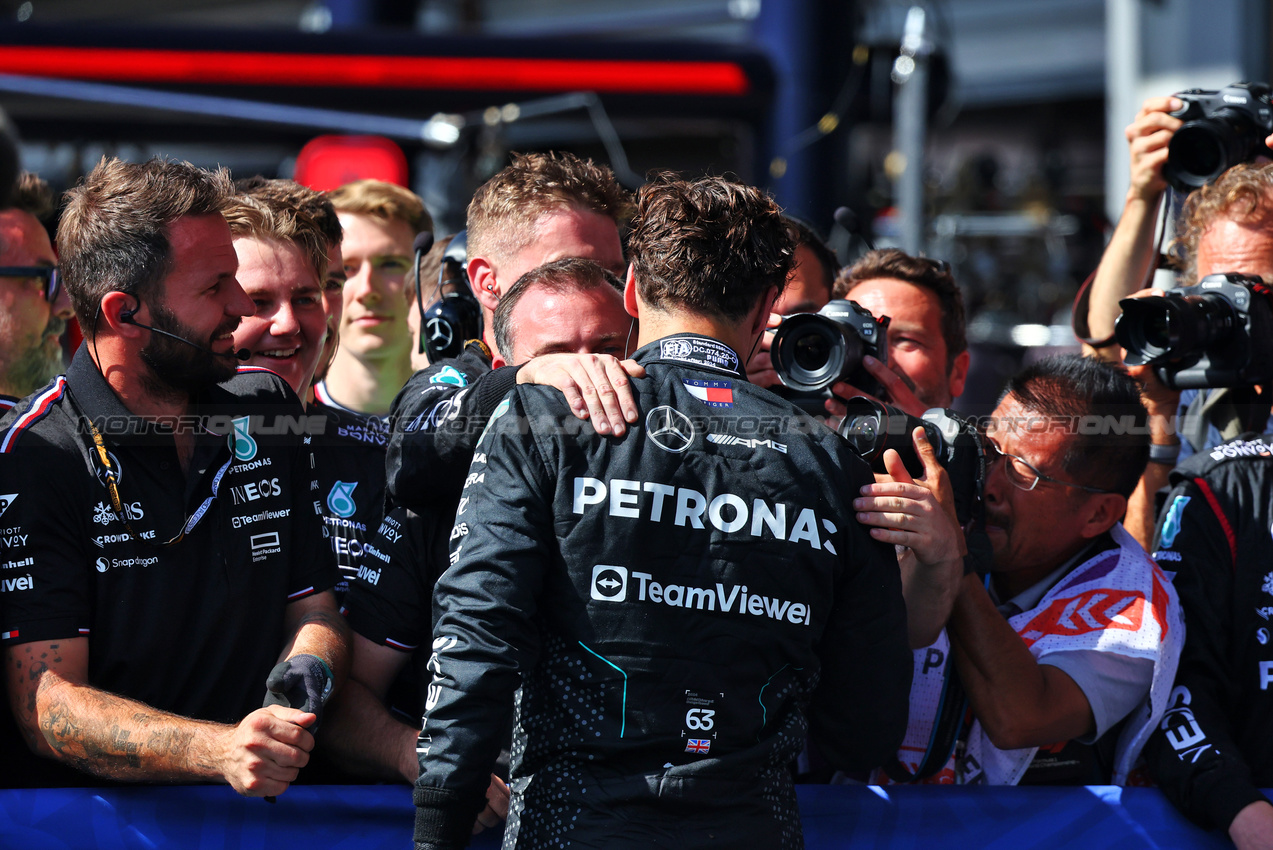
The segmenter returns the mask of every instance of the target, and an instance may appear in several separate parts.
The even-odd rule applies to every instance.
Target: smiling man
[[[0,376],[0,410],[6,409],[18,399],[32,392],[61,371],[63,365],[60,337],[72,313],[69,298],[57,282],[55,252],[41,220],[53,212],[52,197],[47,183],[33,174],[25,173],[21,176],[10,207],[0,211]]]
[[[237,195],[225,213],[239,265],[237,277],[256,310],[242,320],[234,334],[235,347],[250,351],[248,363],[275,371],[302,399],[307,393],[323,348],[328,325],[322,297],[328,261],[325,240],[313,221],[296,207],[271,202],[263,196]]]
[[[1125,781],[1170,692],[1183,634],[1179,603],[1165,576],[1118,522],[1148,458],[1148,428],[1135,381],[1097,360],[1074,357],[1046,359],[1012,378],[992,417],[985,488],[986,524],[994,554],[989,579],[966,575],[945,632],[930,646],[916,651],[910,726],[896,762],[876,779],[902,781],[914,773],[938,783],[1042,784],[1104,784]],[[854,505],[876,539],[906,547],[930,519],[917,498],[919,484],[894,481],[869,485]],[[967,692],[973,723],[939,724],[933,711],[960,688]],[[1107,734],[1125,718],[1129,719],[1120,736]]]
[[[155,159],[140,165],[105,159],[70,193],[59,231],[59,252],[69,294],[87,337],[65,374],[0,418],[0,478],[14,488],[5,510],[5,526],[22,529],[6,539],[6,558],[30,564],[24,585],[0,596],[0,630],[11,706],[31,752],[76,770],[53,781],[80,786],[92,776],[117,781],[226,782],[244,795],[282,794],[306,764],[324,699],[344,676],[347,629],[329,589],[337,579],[307,494],[312,455],[286,422],[302,412],[296,395],[276,374],[237,363],[233,333],[255,307],[236,279],[239,263],[223,211],[232,192],[227,174]],[[278,704],[290,684],[305,690],[304,711]]]

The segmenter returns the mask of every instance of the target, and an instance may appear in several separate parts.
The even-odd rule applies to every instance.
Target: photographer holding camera
[[[863,396],[884,400],[914,417],[933,407],[949,407],[964,387],[969,363],[962,296],[946,263],[909,255],[897,249],[871,250],[837,276],[833,299],[814,314],[789,315],[778,325],[765,360],[780,377],[789,398],[812,412],[806,400],[816,400],[816,407],[840,418],[846,414],[844,399]],[[759,354],[750,364],[754,371]]]
[[[914,652],[915,672],[907,737],[895,760],[875,777],[876,781],[1011,784],[1101,784],[1124,780],[1167,702],[1183,632],[1178,602],[1167,578],[1118,523],[1147,459],[1143,409],[1134,380],[1091,358],[1059,357],[1042,361],[1012,378],[991,420],[984,486],[986,528],[994,558],[985,584],[976,573],[965,575],[946,630],[932,645]],[[953,495],[940,475],[913,482],[900,470],[901,458],[885,453],[894,481],[867,485],[853,506],[875,539],[910,548],[921,563],[933,554],[924,545],[942,527],[959,540]],[[927,469],[929,450],[916,433],[916,447]],[[1093,427],[1104,423],[1129,423],[1140,427]],[[965,722],[964,693],[974,721]]]
[[[1123,358],[1114,333],[1123,298],[1153,294],[1144,288],[1157,258],[1154,237],[1158,207],[1170,181],[1180,191],[1193,190],[1183,208],[1176,245],[1185,265],[1182,281],[1195,285],[1208,275],[1229,273],[1255,275],[1273,283],[1273,173],[1267,164],[1270,114],[1266,86],[1239,84],[1217,92],[1183,92],[1176,96],[1148,99],[1126,132],[1131,152],[1131,181],[1123,213],[1090,286],[1080,291],[1074,306],[1075,333],[1100,358],[1117,363]],[[1151,430],[1151,462],[1129,505],[1125,526],[1145,546],[1151,545],[1156,493],[1168,485],[1168,473],[1178,460],[1232,438],[1245,431],[1268,431],[1268,395],[1251,388],[1180,392],[1163,384],[1146,366],[1131,364],[1130,373],[1143,383]],[[1177,435],[1177,414],[1183,414],[1181,433]],[[1229,168],[1247,159],[1255,162]]]

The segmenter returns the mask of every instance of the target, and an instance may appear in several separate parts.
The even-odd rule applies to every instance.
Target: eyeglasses
[[[1000,460],[1005,460],[1005,474],[1008,480],[1019,489],[1026,491],[1033,491],[1041,480],[1091,493],[1099,493],[1106,494],[1114,491],[1060,480],[1042,473],[1028,461],[1018,456],[1004,452],[993,438],[986,438],[984,442],[986,449],[988,467]]]
[[[42,279],[44,286],[44,295],[47,302],[51,303],[55,300],[61,285],[59,269],[55,266],[0,266],[0,277],[35,278]]]

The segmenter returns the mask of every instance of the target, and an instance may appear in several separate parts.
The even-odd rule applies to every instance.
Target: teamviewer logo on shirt
[[[608,565],[596,565],[593,570],[592,579],[591,598],[600,601],[622,601],[626,599],[626,594],[628,575],[628,570],[624,567]]]

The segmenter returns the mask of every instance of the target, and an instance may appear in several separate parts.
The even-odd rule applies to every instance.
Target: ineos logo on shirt
[[[591,598],[600,601],[624,601],[626,597],[628,574],[628,570],[622,566],[602,565],[596,565],[593,570],[591,592]]]
[[[689,417],[669,406],[664,405],[652,409],[646,419],[647,438],[659,448],[672,453],[683,453],[691,446],[696,432]]]
[[[231,490],[234,505],[243,504],[263,498],[282,495],[282,490],[278,478],[264,479],[258,482],[250,482],[240,486],[231,486]]]

